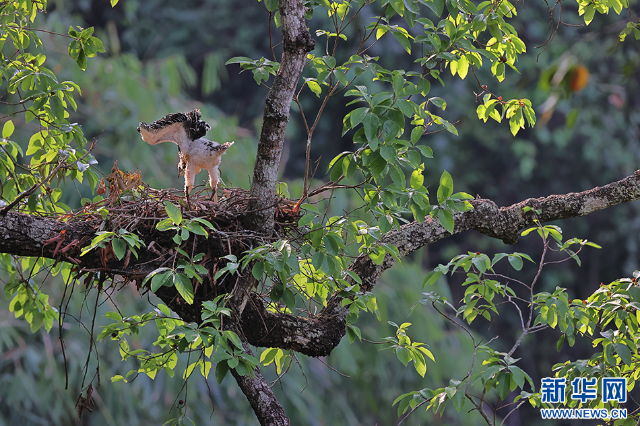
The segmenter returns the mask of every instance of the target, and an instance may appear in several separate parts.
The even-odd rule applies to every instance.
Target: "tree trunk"
[[[511,206],[499,208],[493,201],[484,199],[472,200],[475,209],[455,215],[454,234],[474,230],[509,243],[515,243],[521,230],[535,225],[535,220],[544,223],[566,218],[579,217],[623,203],[640,199],[640,169],[632,175],[616,182],[579,193],[572,193],[525,200]],[[126,266],[124,260],[110,259],[104,266],[96,249],[79,258],[78,252],[95,234],[95,229],[82,222],[62,221],[46,217],[37,217],[11,212],[6,216],[0,216],[0,252],[24,256],[39,256],[70,262],[81,258],[84,271],[91,268],[138,281],[161,265],[156,255],[141,252],[139,260]],[[326,356],[337,346],[344,335],[344,314],[339,297],[334,296],[326,308],[314,317],[304,318],[266,311],[259,298],[251,297],[241,317],[238,333],[251,345],[292,350],[311,356]],[[390,232],[382,238],[381,242],[395,245],[403,257],[420,248],[451,236],[437,221],[427,218],[423,223],[412,222]],[[372,290],[383,271],[391,267],[396,261],[388,254],[381,265],[376,265],[367,255],[356,258],[350,268],[362,278],[364,291]],[[177,292],[174,287],[162,287],[156,294],[185,321],[197,322],[200,318],[202,296],[197,292],[195,304],[176,303]],[[139,227],[130,230],[140,235],[147,244],[157,239],[157,234],[149,235],[148,228]],[[66,252],[61,252],[68,243],[82,240],[86,242]],[[64,234],[60,248],[56,251],[57,242],[45,243]],[[527,206],[532,208],[527,213],[522,209]]]
[[[287,124],[289,119],[292,100],[305,63],[306,55],[314,48],[315,43],[306,28],[304,4],[303,0],[280,0],[280,10],[282,28],[283,50],[280,67],[266,99],[261,132],[250,193],[252,198],[248,208],[253,214],[246,216],[245,228],[269,235],[273,230],[277,180]]]

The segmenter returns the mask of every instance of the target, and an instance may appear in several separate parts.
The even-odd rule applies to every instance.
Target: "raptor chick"
[[[221,161],[221,157],[234,142],[228,142],[221,144],[217,142],[208,140],[203,137],[211,127],[201,119],[201,111],[197,109],[189,112],[170,114],[150,124],[141,122],[137,129],[144,141],[152,145],[164,142],[172,142],[178,145],[179,153],[179,162],[178,167],[180,174],[185,176],[185,193],[187,197],[194,185],[195,175],[203,169],[208,170],[214,201],[217,201],[217,187],[220,177],[218,168]]]

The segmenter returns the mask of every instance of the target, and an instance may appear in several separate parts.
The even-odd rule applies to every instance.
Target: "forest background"
[[[51,35],[48,58],[58,62],[54,70],[61,78],[76,81],[83,89],[78,112],[70,121],[80,123],[88,139],[100,136],[94,153],[100,171],[107,175],[116,159],[121,170],[140,170],[144,180],[156,188],[183,187],[176,169],[176,148],[172,145],[149,146],[141,141],[135,129],[140,121],[151,122],[168,113],[200,108],[212,128],[206,137],[220,142],[236,140],[222,162],[222,176],[227,185],[249,188],[266,88],[255,83],[252,75],[224,62],[233,56],[269,57],[268,14],[258,2],[198,1],[185,5],[167,1],[123,1],[113,8],[105,1],[58,1],[52,3],[39,28],[65,33],[69,25],[93,26],[108,51],[91,61],[82,72],[67,55],[67,41]],[[625,24],[618,15],[601,16],[588,27],[561,26],[550,44],[544,44],[555,30],[549,26],[547,7],[542,3],[526,2],[524,18],[516,20],[520,36],[528,46],[541,46],[520,56],[517,74],[512,71],[498,89],[501,97],[531,99],[538,115],[538,125],[512,136],[507,125],[490,121],[482,126],[476,115],[476,80],[452,78],[446,69],[448,106],[443,116],[458,127],[459,137],[445,131],[429,136],[426,143],[434,149],[434,159],[425,170],[425,181],[436,186],[443,169],[453,174],[457,189],[506,205],[531,197],[581,191],[631,175],[640,163],[640,103],[639,99],[640,45],[635,39],[620,44],[617,35]],[[420,298],[425,273],[459,253],[514,250],[534,255],[540,252],[540,243],[527,238],[511,248],[479,234],[466,234],[424,248],[385,274],[375,290],[382,319],[364,315],[358,322],[364,338],[375,341],[396,331],[386,321],[411,322],[414,339],[429,343],[439,368],[428,368],[424,380],[400,363],[391,351],[379,352],[375,344],[342,342],[324,361],[299,357],[304,374],[296,367],[274,388],[293,424],[397,424],[398,418],[392,402],[400,394],[427,386],[442,386],[469,361],[473,348],[467,336],[447,323],[432,310],[421,307],[408,311]],[[64,391],[65,375],[59,341],[42,330],[32,335],[26,322],[14,318],[5,300],[0,308],[0,424],[73,424],[77,412],[74,406],[88,344],[86,333],[66,333],[70,391]],[[640,206],[633,202],[562,224],[565,236],[587,238],[604,248],[584,252],[582,267],[566,262],[547,271],[540,290],[552,291],[556,286],[567,287],[573,298],[583,298],[604,283],[640,270]],[[122,363],[114,350],[102,350],[100,360],[104,383],[93,396],[97,405],[94,414],[82,416],[84,425],[163,424],[184,383],[159,374],[155,381],[141,376],[132,383],[108,383],[108,377],[136,367]],[[219,384],[197,379],[190,381],[190,416],[199,424],[257,424],[254,414],[232,379]],[[321,181],[331,158],[352,147],[351,135],[341,136],[342,118],[350,110],[333,98],[315,135],[311,158],[320,162],[315,177]],[[585,344],[556,350],[557,334],[531,336],[521,362],[537,384],[550,374],[552,364],[591,353]],[[281,174],[293,199],[302,194],[306,135],[295,107],[289,125]],[[449,409],[440,418],[419,410],[403,424],[483,424],[479,416]],[[387,67],[399,64],[411,70],[411,61],[396,40],[387,37],[374,46],[370,54],[395,52]],[[507,312],[486,328],[475,330],[479,335],[518,338]],[[144,303],[133,286],[116,294],[119,308],[135,312]],[[435,290],[455,301],[462,297],[461,281],[440,279]],[[89,189],[68,185],[63,196],[69,206],[77,207],[82,196],[92,198]],[[526,408],[510,417],[511,424],[535,424],[539,414]],[[340,193],[331,204],[336,213],[350,209],[355,203]],[[568,7],[563,18],[567,23],[580,24],[577,14]],[[589,82],[583,89],[575,76],[587,70]],[[148,347],[150,343],[143,334],[131,346]],[[568,72],[559,82],[552,79],[566,65]],[[544,114],[542,108],[557,96],[558,102]],[[315,96],[304,97],[305,107],[312,109]],[[348,37],[357,41],[362,22]],[[83,299],[76,297],[77,312],[82,312]],[[264,369],[269,378],[275,379],[275,372]],[[432,85],[432,94],[445,90]],[[61,297],[50,287],[51,298]]]

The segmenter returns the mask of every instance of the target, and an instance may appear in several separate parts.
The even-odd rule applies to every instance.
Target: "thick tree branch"
[[[535,225],[536,220],[542,223],[563,219],[584,216],[620,204],[640,199],[640,169],[634,174],[618,181],[582,192],[528,199],[510,206],[500,208],[491,200],[480,199],[471,201],[475,209],[455,215],[454,235],[470,230],[475,230],[488,236],[499,239],[508,244],[515,244],[522,230]],[[395,245],[403,257],[425,246],[446,238],[452,235],[442,227],[438,220],[427,217],[423,223],[413,222],[402,226],[400,230],[394,230],[385,235],[380,242]],[[349,268],[363,280],[362,291],[371,291],[384,271],[395,265],[395,259],[387,254],[382,264],[377,266],[367,255],[360,255]],[[327,307],[321,311],[320,317],[332,318],[344,335],[344,320],[348,311],[341,306],[342,299],[334,295],[329,301]],[[523,212],[526,206],[531,207],[531,211]],[[328,353],[333,349],[328,347]]]
[[[344,334],[345,323],[344,318],[324,316],[308,318],[286,314],[276,314],[265,309],[263,301],[254,295],[242,314],[242,327],[244,335],[248,342],[255,346],[262,347],[277,347],[283,349],[292,350],[315,357],[328,355],[332,348],[338,345]]]
[[[315,43],[306,28],[304,2],[300,0],[280,0],[280,9],[283,43],[283,50],[281,63],[273,85],[266,98],[261,132],[254,169],[253,179],[250,192],[252,199],[248,209],[255,212],[245,218],[245,228],[262,233],[270,234],[273,230],[274,220],[274,208],[276,193],[276,186],[286,128],[289,118],[292,99],[305,63],[307,53],[314,49]]]
[[[264,426],[289,426],[290,422],[283,409],[266,380],[257,367],[251,375],[240,376],[235,369],[230,370],[233,376],[252,407],[257,417],[260,424]],[[242,336],[242,331],[238,329],[237,324],[233,319],[227,319],[226,329],[227,328]],[[244,352],[250,355],[254,355],[251,349],[243,337],[243,346]]]
[[[543,223],[573,217],[579,217],[623,203],[640,199],[640,170],[633,175],[613,183],[586,191],[526,200],[507,207],[499,208],[493,201],[482,199],[472,201],[473,210],[455,215],[454,234],[475,230],[509,244],[516,243],[522,230],[535,224],[536,219]],[[254,346],[291,349],[310,356],[328,355],[339,343],[345,333],[346,315],[348,311],[341,306],[341,298],[334,296],[317,317],[305,318],[284,314],[277,314],[267,311],[259,297],[253,296],[242,314],[242,327],[246,340]],[[451,236],[436,219],[427,218],[423,223],[413,222],[387,234],[381,242],[395,245],[403,257],[423,247]],[[357,258],[350,268],[363,279],[362,291],[371,291],[384,271],[394,265],[395,259],[388,254],[381,265],[377,265],[368,256],[364,255]],[[528,213],[522,209],[527,206],[532,207]]]
[[[526,200],[507,207],[499,208],[490,200],[473,200],[474,210],[455,215],[455,234],[474,230],[509,243],[515,243],[521,230],[534,225],[537,217],[542,223],[566,218],[582,216],[623,203],[640,199],[640,170],[633,175],[613,183],[586,191]],[[241,318],[241,327],[243,335],[250,344],[263,347],[275,347],[294,350],[312,356],[327,355],[337,346],[345,332],[345,312],[340,303],[341,299],[334,296],[317,317],[303,318],[266,311],[258,298],[254,296],[249,299]],[[0,218],[0,252],[26,256],[41,256],[54,259],[55,244],[44,245],[45,241],[55,238],[64,230],[65,239],[61,247],[75,240],[85,240],[85,246],[95,234],[95,229],[82,222],[64,222],[47,217],[38,217],[11,212],[6,216]],[[387,234],[381,242],[397,245],[401,257],[420,248],[451,236],[437,221],[427,218],[423,223],[413,222]],[[83,268],[99,268],[107,272],[132,278],[143,277],[159,265],[152,263],[140,265],[148,260],[149,253],[140,253],[141,260],[125,268],[122,262],[110,260],[106,268],[102,266],[96,251],[92,251],[82,258]],[[377,265],[367,256],[359,256],[350,267],[363,279],[362,291],[371,291],[382,273],[394,264],[394,259],[387,255],[382,265]],[[176,294],[174,287],[163,287],[157,294],[182,318],[188,321],[199,321],[201,306],[175,302]],[[69,251],[55,256],[61,260],[69,260],[64,257],[75,252]],[[528,212],[522,211],[525,206],[533,208]]]
[[[256,368],[253,376],[246,375],[241,377],[235,370],[230,370],[233,376],[252,407],[260,424],[264,426],[289,426],[290,422],[261,372]],[[247,353],[252,354],[250,350],[247,346]]]
[[[508,244],[515,244],[522,230],[535,225],[536,219],[543,223],[569,218],[579,217],[623,203],[640,199],[640,169],[633,174],[619,181],[578,193],[570,193],[562,195],[552,195],[540,198],[531,198],[507,207],[499,208],[493,201],[485,199],[471,200],[474,209],[467,212],[454,214],[455,225],[453,234],[457,234],[470,230],[475,230],[493,238],[499,239]],[[394,230],[385,235],[381,242],[395,245],[399,250],[401,258],[427,245],[452,236],[437,220],[427,217],[423,223],[413,222],[402,226],[400,230]],[[381,265],[377,265],[367,256],[361,255],[353,263],[351,269],[363,279],[363,291],[370,291],[376,283],[383,271],[394,265],[395,261],[389,254]],[[526,206],[531,207],[531,211],[523,212]],[[539,215],[534,211],[539,210]]]

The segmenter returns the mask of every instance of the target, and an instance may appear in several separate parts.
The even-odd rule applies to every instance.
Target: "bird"
[[[208,170],[213,196],[213,200],[217,203],[217,186],[220,179],[219,168],[221,157],[235,141],[221,143],[203,138],[210,127],[205,121],[201,120],[201,113],[198,108],[189,112],[168,114],[164,117],[150,124],[141,122],[137,128],[142,140],[152,145],[164,142],[172,142],[178,145],[179,155],[178,171],[180,176],[185,175],[185,185],[184,190],[188,202],[189,192],[193,188],[196,174],[203,169]]]

